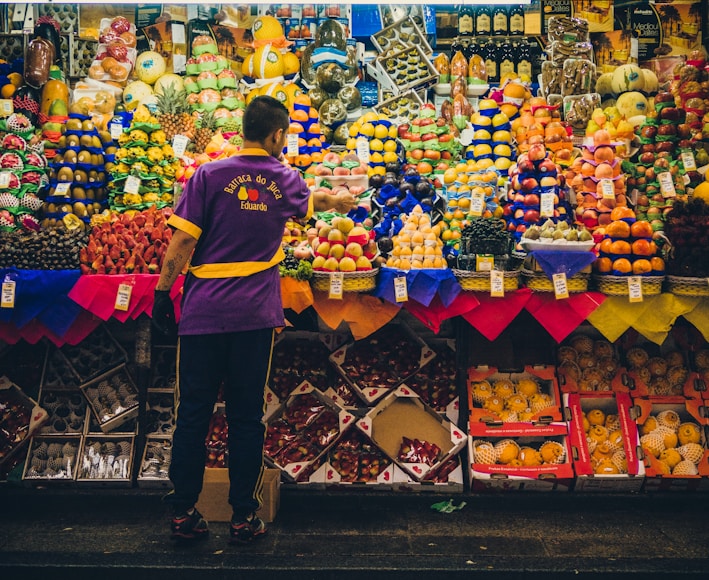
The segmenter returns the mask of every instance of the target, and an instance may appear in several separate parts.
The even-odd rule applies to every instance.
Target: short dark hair
[[[287,129],[289,125],[289,114],[287,109],[281,102],[270,96],[258,96],[252,100],[245,110],[243,121],[243,128],[244,138],[250,141],[260,142],[264,142],[269,135],[279,129]]]

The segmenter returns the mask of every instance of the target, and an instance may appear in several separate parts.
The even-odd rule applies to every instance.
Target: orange
[[[613,241],[611,238],[604,238],[600,244],[599,248],[600,252],[606,254],[610,254],[611,252],[611,248]]]
[[[594,264],[596,271],[600,273],[607,273],[611,272],[612,268],[612,261],[606,257],[602,257],[597,260]]]
[[[625,258],[621,258],[613,261],[613,270],[617,271],[623,274],[631,273],[632,269],[632,266],[629,260]]]
[[[653,271],[659,272],[663,272],[665,269],[665,264],[663,259],[659,257],[652,257],[650,261],[652,268]]]
[[[633,262],[632,268],[633,274],[639,275],[651,272],[652,270],[651,262],[646,259],[638,259]]]
[[[16,90],[16,87],[12,84],[8,84],[3,86],[0,90],[0,96],[5,99],[11,99],[14,94]]]
[[[635,218],[635,214],[632,209],[631,209],[626,206],[616,206],[611,213],[611,220],[615,221],[620,220],[626,218],[630,219]]]
[[[306,122],[310,119],[309,118],[308,112],[299,109],[295,109],[292,114],[291,117],[294,122],[300,122],[298,123]]]
[[[640,256],[652,256],[655,252],[652,243],[645,239],[638,239],[632,243],[632,254]]]
[[[631,248],[630,244],[626,241],[622,240],[617,240],[611,243],[610,249],[612,254],[621,255],[627,255],[631,253]]]

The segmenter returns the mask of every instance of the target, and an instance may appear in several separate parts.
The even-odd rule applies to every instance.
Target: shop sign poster
[[[589,32],[608,32],[614,30],[614,13],[613,0],[572,0],[573,6],[573,16],[586,19],[589,24]]]
[[[675,56],[686,55],[702,46],[702,39],[701,32],[703,7],[701,1],[688,4],[681,3],[663,4],[655,4],[662,28],[662,37],[663,41],[660,50],[664,53]]]
[[[573,11],[572,0],[542,0],[542,35],[546,35],[548,29],[547,27],[549,18],[553,16],[571,16]]]
[[[648,2],[642,2],[629,8],[629,18],[628,29],[632,31],[637,39],[638,45],[638,58],[639,62],[643,62],[661,55],[664,51],[667,55],[671,49],[669,46],[662,48],[663,43],[662,28],[659,16],[657,12],[656,7]]]

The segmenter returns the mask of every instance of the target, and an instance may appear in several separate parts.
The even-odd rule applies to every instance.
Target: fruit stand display
[[[344,24],[331,17],[316,23],[310,43],[294,46],[278,18],[264,13],[232,51],[211,28],[189,35],[184,63],[156,45],[138,51],[140,31],[123,16],[101,21],[96,54],[89,69],[68,79],[43,38],[31,38],[24,63],[0,68],[3,104],[0,108],[0,376],[12,375],[0,398],[0,426],[0,468],[21,462],[20,477],[31,485],[61,483],[127,485],[166,487],[175,404],[174,380],[153,380],[145,353],[153,293],[173,231],[166,224],[183,187],[200,165],[229,157],[241,150],[244,107],[257,95],[273,96],[290,110],[285,160],[317,192],[331,194],[347,189],[360,203],[348,216],[322,212],[307,223],[289,220],[283,232],[282,295],[289,325],[275,344],[273,373],[266,392],[267,460],[289,485],[315,489],[364,487],[391,491],[588,490],[708,488],[707,414],[709,289],[705,253],[709,208],[707,121],[709,72],[702,54],[693,54],[668,84],[632,62],[599,76],[586,33],[570,43],[554,28],[539,87],[526,75],[507,72],[489,86],[485,58],[461,52],[436,54],[414,22],[402,21],[374,34],[375,60],[364,68]],[[221,470],[228,464],[226,416],[220,402],[206,443],[208,468]],[[12,359],[23,343],[37,348],[41,378],[28,382],[13,372]],[[541,353],[506,336],[531,318],[548,348]],[[107,328],[114,323],[135,334],[136,359],[125,352]],[[369,111],[360,77],[370,73],[379,83],[379,103]],[[42,426],[28,420],[34,404],[47,411]],[[182,278],[171,293],[179,313]],[[670,330],[680,316],[687,335]],[[175,359],[170,344],[156,358]],[[510,344],[508,361],[494,360]]]

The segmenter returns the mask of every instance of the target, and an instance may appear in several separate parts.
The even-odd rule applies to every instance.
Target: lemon
[[[379,164],[384,163],[384,159],[382,154],[378,152],[372,152],[370,156],[370,162],[374,164]]]
[[[378,124],[374,129],[374,137],[377,139],[382,140],[387,139],[388,135],[388,128],[382,124]]]
[[[384,143],[384,151],[389,152],[395,152],[397,148],[397,142],[392,139],[387,139]]]
[[[377,138],[370,140],[370,151],[383,151],[384,149],[384,145],[382,141],[378,138]]]
[[[355,137],[351,137],[347,140],[346,147],[349,151],[355,151],[357,146],[357,142]]]
[[[368,137],[373,137],[375,129],[373,124],[369,122],[365,122],[361,125],[360,130],[360,134],[365,136]]]
[[[391,139],[396,139],[398,136],[398,130],[396,126],[392,124],[389,128],[388,133],[388,137]]]
[[[384,163],[393,163],[397,161],[398,157],[396,153],[391,151],[385,151],[383,158]],[[385,145],[385,150],[386,148],[386,143]]]
[[[356,122],[350,125],[349,130],[349,136],[352,137],[357,137],[359,133],[360,135],[361,129],[361,124],[360,124]]]
[[[385,167],[383,166],[377,166],[372,168],[372,174],[377,175],[381,175],[381,176],[385,175],[386,171]]]
[[[375,122],[379,120],[377,113],[376,113],[372,111],[366,113],[359,119],[363,123],[370,123]]]

